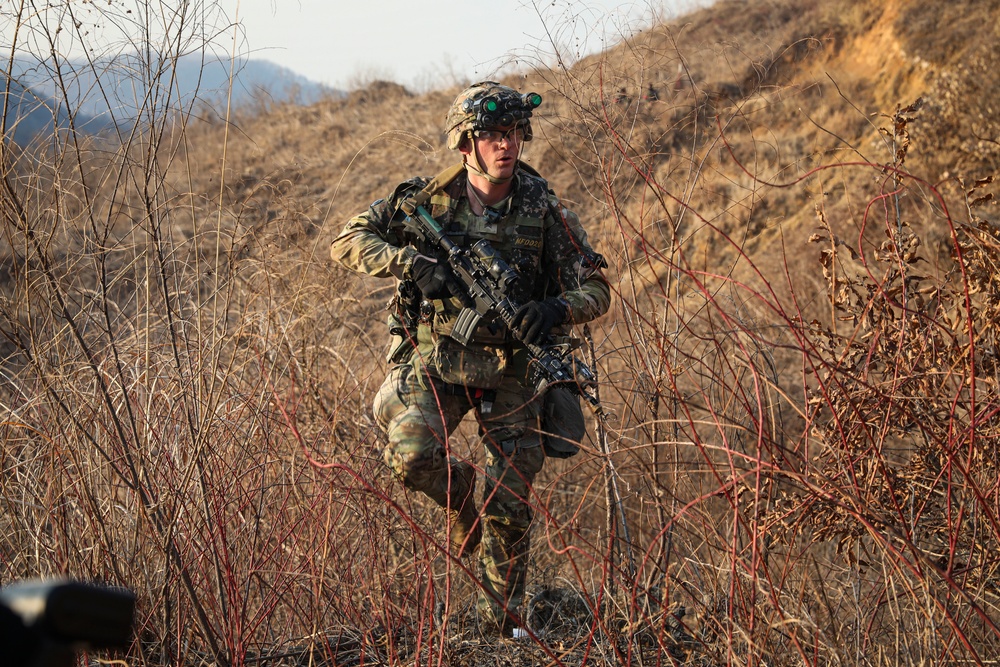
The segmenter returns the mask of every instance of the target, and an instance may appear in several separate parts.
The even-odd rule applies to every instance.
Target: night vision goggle
[[[538,93],[529,92],[517,97],[492,95],[466,100],[463,104],[463,112],[476,114],[476,126],[483,128],[496,127],[507,127],[531,117],[533,109],[538,107],[542,101],[542,97]]]

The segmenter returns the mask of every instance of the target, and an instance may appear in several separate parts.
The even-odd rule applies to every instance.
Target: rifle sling
[[[432,178],[425,187],[414,195],[403,201],[400,205],[407,214],[412,216],[417,206],[425,206],[432,196],[437,192],[444,189],[462,173],[466,170],[464,163],[459,163],[449,167]]]

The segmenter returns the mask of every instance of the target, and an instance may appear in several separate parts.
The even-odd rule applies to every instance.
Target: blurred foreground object
[[[132,640],[135,595],[128,590],[66,580],[17,582],[0,590],[0,641],[5,657],[4,664],[14,667],[61,667],[74,665],[76,651],[127,648]]]

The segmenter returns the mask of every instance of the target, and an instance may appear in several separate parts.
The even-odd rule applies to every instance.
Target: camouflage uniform
[[[471,490],[456,470],[460,463],[451,453],[449,436],[469,411],[475,414],[487,456],[483,515],[482,584],[479,608],[482,616],[506,634],[511,628],[523,596],[531,519],[531,486],[545,459],[540,421],[544,403],[527,380],[528,357],[525,349],[500,321],[481,323],[468,345],[461,345],[448,336],[463,305],[458,297],[421,301],[417,312],[395,312],[390,318],[396,334],[388,358],[393,365],[375,399],[374,414],[387,435],[386,463],[407,488],[421,491],[443,507],[454,508]],[[427,208],[456,244],[467,247],[479,239],[486,239],[519,274],[514,301],[521,303],[557,296],[567,302],[570,323],[588,322],[608,311],[611,290],[600,270],[604,260],[592,250],[577,217],[559,204],[542,178],[521,164],[501,219],[491,222],[473,213],[466,195],[467,175],[461,167],[454,168],[455,177],[430,195]],[[412,260],[418,253],[445,259],[442,253],[405,229],[400,202],[420,191],[428,181],[415,179],[400,184],[389,197],[375,202],[367,211],[351,219],[331,247],[332,258],[349,268],[378,277],[394,277],[406,284]],[[398,321],[406,319],[415,325],[402,332]]]

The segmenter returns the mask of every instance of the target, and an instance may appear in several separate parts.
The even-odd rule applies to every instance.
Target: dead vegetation
[[[22,150],[3,143],[2,213],[0,535],[3,580],[64,573],[129,586],[141,596],[138,640],[126,660],[134,665],[673,664],[806,665],[987,664],[997,653],[998,438],[998,233],[993,175],[997,166],[996,3],[800,2],[720,2],[564,69],[529,71],[509,82],[546,98],[526,158],[585,219],[592,240],[613,266],[615,309],[591,329],[602,397],[615,418],[591,434],[578,458],[548,462],[537,487],[527,640],[499,642],[482,639],[469,609],[476,573],[446,556],[441,516],[388,477],[368,405],[384,374],[384,307],[392,285],[348,274],[327,262],[327,244],[346,219],[411,174],[433,175],[456,159],[443,148],[440,121],[457,88],[417,95],[384,82],[308,107],[280,106],[226,118],[188,111],[150,115],[112,140],[66,132]],[[472,429],[462,429],[449,445],[482,468]]]

